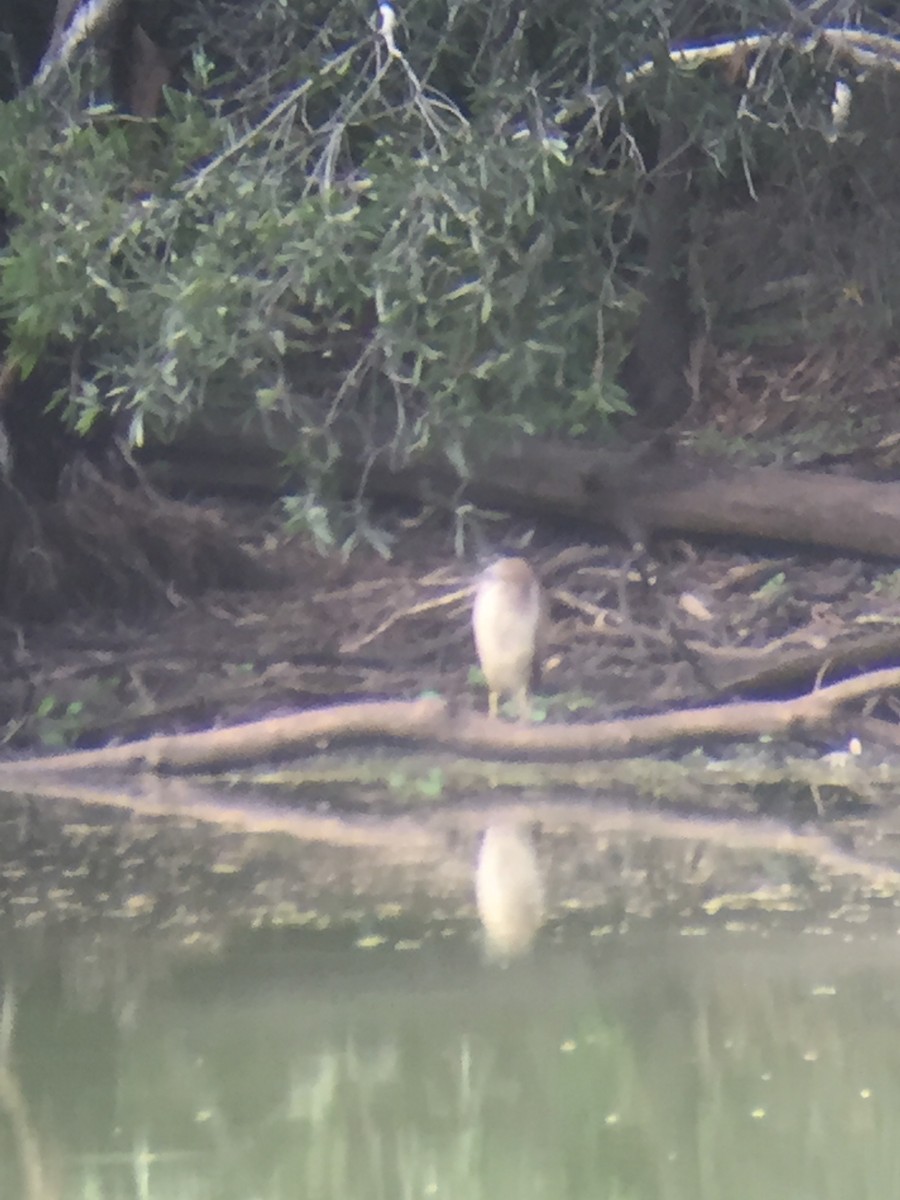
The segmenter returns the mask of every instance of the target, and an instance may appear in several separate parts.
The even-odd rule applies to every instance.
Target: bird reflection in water
[[[531,946],[544,918],[544,886],[533,842],[527,827],[513,822],[502,821],[492,824],[486,829],[481,845],[476,869],[475,886],[478,911],[484,931],[486,947],[490,956],[499,960],[507,960],[525,953]]]

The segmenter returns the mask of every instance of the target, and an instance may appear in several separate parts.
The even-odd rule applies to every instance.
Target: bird
[[[479,852],[475,878],[476,901],[488,951],[494,958],[507,960],[528,951],[544,918],[544,887],[533,842],[527,828],[514,822],[500,821],[487,826]]]
[[[478,657],[489,691],[489,714],[497,717],[501,695],[506,694],[513,696],[520,719],[529,716],[528,692],[544,635],[545,603],[542,587],[530,565],[522,558],[510,557],[497,560],[482,572],[476,583],[472,615],[473,632]]]

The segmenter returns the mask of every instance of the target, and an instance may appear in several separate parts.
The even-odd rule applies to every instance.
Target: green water
[[[0,1110],[0,1196],[12,1198],[311,1200],[634,1198],[638,1200],[813,1200],[897,1196],[900,1187],[900,940],[892,933],[709,932],[697,937],[659,921],[598,938],[579,928],[542,943],[533,957],[505,969],[484,964],[474,934],[440,938],[420,949],[360,948],[332,934],[242,935],[237,943],[195,959],[173,955],[150,937],[54,938],[15,931],[0,942],[0,967],[6,987],[4,1073]]]

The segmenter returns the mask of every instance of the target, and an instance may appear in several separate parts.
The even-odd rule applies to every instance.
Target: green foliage
[[[370,546],[385,560],[391,556],[392,536],[372,522],[368,515],[367,506],[361,502],[344,506],[326,502],[317,490],[309,490],[302,495],[283,497],[283,506],[288,532],[306,535],[324,555],[338,551],[345,560],[361,543]]]
[[[41,696],[30,711],[8,724],[2,735],[2,742],[20,741],[40,744],[49,748],[63,748],[73,745],[88,731],[102,725],[121,709],[121,678],[114,676],[93,676],[75,681],[69,680],[60,693],[49,692]],[[72,693],[77,687],[77,698],[72,698]]]
[[[900,569],[883,574],[875,579],[872,586],[872,593],[882,599],[894,601],[900,599]]]
[[[341,424],[351,420],[368,450],[389,446],[396,461],[437,440],[463,471],[470,437],[516,430],[597,433],[626,404],[616,379],[640,310],[641,255],[649,179],[646,130],[674,109],[698,145],[697,192],[769,165],[789,120],[803,120],[821,107],[824,75],[817,63],[781,67],[770,88],[752,92],[754,136],[735,117],[735,98],[714,71],[678,71],[661,52],[669,39],[714,31],[710,12],[673,30],[666,11],[641,0],[622,6],[547,0],[524,11],[512,3],[444,8],[429,0],[404,10],[396,31],[398,54],[375,31],[372,5],[350,0],[333,5],[270,0],[257,6],[186,6],[172,39],[194,47],[192,70],[182,89],[169,91],[157,122],[137,122],[84,100],[97,85],[97,70],[84,55],[58,84],[52,105],[32,90],[0,108],[0,204],[9,228],[0,263],[0,307],[10,356],[26,374],[39,359],[55,357],[71,369],[61,401],[73,427],[86,432],[102,413],[125,413],[132,442],[173,436],[200,413],[214,423],[287,421],[297,440],[282,447],[304,471],[309,493],[292,501],[291,520],[310,529],[321,545],[351,547],[355,535],[334,522],[334,478]],[[731,34],[782,14],[774,3],[720,9],[717,27]],[[622,69],[653,57],[660,67],[642,83],[621,86]]]
[[[301,435],[313,434],[320,463],[327,463],[330,427],[343,407],[400,405],[399,446],[422,445],[442,425],[463,430],[486,409],[534,428],[566,426],[567,395],[589,395],[595,412],[604,410],[604,394],[590,380],[596,313],[596,280],[604,273],[598,246],[586,244],[575,219],[552,219],[583,204],[562,138],[518,135],[505,128],[477,129],[450,101],[428,94],[400,61],[377,63],[369,35],[338,57],[306,63],[316,76],[295,89],[278,122],[246,127],[247,111],[228,112],[207,84],[213,75],[207,55],[197,54],[193,94],[172,92],[154,134],[105,110],[78,110],[78,87],[53,122],[34,96],[25,95],[0,113],[0,140],[22,148],[0,167],[0,202],[14,223],[0,272],[0,302],[7,317],[11,356],[27,372],[40,355],[81,347],[91,368],[67,395],[73,423],[85,430],[105,407],[126,408],[137,414],[132,437],[170,435],[199,409],[290,413]],[[311,136],[297,118],[314,105],[324,114]],[[521,91],[503,97],[509,110],[522,103]],[[579,340],[589,351],[587,358],[566,352]]]
[[[773,602],[779,600],[785,595],[787,588],[785,572],[778,572],[773,575],[759,588],[752,594],[753,598],[765,602]]]
[[[388,788],[397,796],[407,800],[437,800],[442,797],[446,781],[444,769],[436,766],[424,773],[414,773],[402,768],[390,771],[386,781]]]
[[[61,748],[68,746],[75,742],[83,730],[86,717],[83,701],[73,701],[66,704],[52,695],[47,695],[38,705],[30,722],[36,740],[46,747]]]

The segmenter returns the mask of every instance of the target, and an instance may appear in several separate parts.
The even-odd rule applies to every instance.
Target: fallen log
[[[568,517],[619,531],[630,543],[644,543],[656,532],[746,537],[826,547],[853,554],[891,558],[900,557],[900,483],[868,481],[830,474],[765,467],[744,467],[660,454],[654,445],[619,453],[580,443],[526,437],[501,444],[461,447],[467,475],[460,475],[459,457],[434,448],[403,464],[389,447],[373,455],[368,437],[349,429],[340,439],[345,492],[357,495],[363,478],[365,495],[380,498],[416,500],[452,511],[464,502],[536,517]],[[152,463],[153,476],[172,490],[195,490],[199,487],[272,495],[301,485],[297,476],[279,469],[280,451],[258,433],[236,433],[230,438],[197,430]],[[287,426],[271,436],[276,445],[287,446],[297,435]]]

